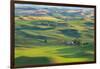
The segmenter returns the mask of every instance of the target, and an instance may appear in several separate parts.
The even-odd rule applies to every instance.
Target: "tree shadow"
[[[52,62],[50,58],[46,57],[29,57],[21,56],[23,57],[19,57],[15,58],[15,66],[21,66],[25,65],[23,66],[28,65],[37,65],[46,64],[50,64]]]

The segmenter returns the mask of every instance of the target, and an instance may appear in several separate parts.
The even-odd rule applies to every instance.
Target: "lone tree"
[[[45,36],[39,36],[38,38],[44,41],[44,43],[47,43],[49,41],[47,39],[49,38]]]
[[[78,38],[77,38],[72,41],[76,44],[74,45],[79,45],[80,47],[81,43],[81,40]]]
[[[47,43],[47,39],[44,39],[44,42]]]

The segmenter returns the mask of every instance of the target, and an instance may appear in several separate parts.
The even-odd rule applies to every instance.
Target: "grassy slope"
[[[27,38],[21,34],[18,34],[17,32],[20,30],[16,31],[16,40],[17,41],[21,41],[21,43],[18,43],[16,42],[16,46],[17,45],[21,47],[16,47],[15,52],[16,56],[15,54],[16,60],[16,65],[27,64],[25,65],[30,64],[39,64],[44,63],[42,64],[57,63],[64,63],[69,62],[67,63],[74,62],[91,61],[95,60],[93,58],[94,53],[93,52],[93,46],[69,46],[59,45],[58,43],[63,40],[69,40],[69,41],[75,38],[67,36],[66,36],[63,34],[55,33],[59,31],[59,30],[68,29],[73,29],[77,30],[82,34],[80,38],[81,40],[82,38],[83,42],[85,42],[89,41],[89,42],[93,41],[93,39],[86,36],[86,32],[84,34],[83,31],[88,31],[88,28],[84,26],[84,23],[86,22],[79,20],[74,21],[76,20],[72,21],[66,22],[65,20],[65,23],[68,23],[69,26],[67,27],[57,27],[53,29],[49,30],[27,30],[27,29],[25,30],[21,29],[20,31],[25,33],[30,36],[37,35],[43,35],[49,37],[51,37],[57,39],[57,40],[56,42],[53,38],[53,40],[49,40],[49,41],[45,46],[41,46],[43,47],[36,45],[35,47],[34,43],[38,43],[40,41],[38,40],[33,38],[29,39],[25,39]],[[36,20],[29,21],[25,21],[19,20],[20,21],[16,21],[16,28],[25,25],[23,26],[32,27],[35,25],[33,24],[31,24],[36,22]],[[43,26],[39,26],[39,27],[44,28]],[[50,44],[54,44],[55,45],[50,45]],[[59,22],[56,21],[58,24]],[[29,49],[30,44],[31,46]],[[38,59],[34,58],[37,57]],[[55,23],[55,20],[53,20],[54,21]],[[29,59],[31,60],[26,60]],[[92,32],[91,34],[93,34]],[[69,27],[70,26],[72,27]],[[45,62],[46,61],[48,62]]]
[[[24,58],[26,57],[33,58],[32,62],[33,60],[34,62],[34,58],[37,57],[41,57],[48,58],[50,60],[47,64],[50,62],[51,63],[63,63],[78,62],[93,61],[94,61],[93,57],[94,53],[93,52],[93,48],[88,49],[84,47],[75,47],[71,46],[73,47],[69,46],[46,46],[42,47],[38,46],[34,46],[31,48],[26,48],[20,47],[22,48],[16,48],[16,52],[15,50],[16,56],[15,56],[17,60],[18,57],[25,57],[23,58],[23,60],[19,61],[20,62],[16,61],[17,63],[15,64],[19,65],[21,62],[25,61],[24,62],[28,61],[27,62],[28,63],[23,63],[27,65],[31,63],[30,62],[32,61],[30,61],[24,60]],[[36,61],[39,62],[36,64],[41,64],[38,60],[41,60],[39,59],[43,60],[43,58],[40,58]],[[44,60],[42,63],[44,63],[45,64]],[[32,63],[30,64],[35,64],[36,63]],[[46,59],[45,61],[47,61]]]

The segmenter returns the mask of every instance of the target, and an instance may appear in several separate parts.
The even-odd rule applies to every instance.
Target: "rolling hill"
[[[15,62],[16,66],[32,64],[36,65],[37,64],[42,64],[61,63],[66,63],[77,62],[94,61],[94,26],[93,15],[91,18],[91,14],[87,14],[86,16],[86,13],[87,11],[82,12],[84,11],[81,9],[76,9],[78,10],[73,9],[63,8],[64,9],[59,8],[51,7],[50,8],[44,7],[38,9],[31,7],[28,9],[27,7],[22,9],[22,7],[20,8],[17,7],[15,13],[15,55]],[[87,16],[88,15],[88,19],[85,19]],[[38,14],[37,12],[38,10]],[[92,14],[92,11],[91,12]]]

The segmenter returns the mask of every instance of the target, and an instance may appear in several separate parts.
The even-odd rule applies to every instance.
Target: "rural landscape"
[[[15,66],[35,65],[40,65],[66,63],[85,62],[89,62],[94,61],[94,22],[94,8],[75,7],[63,6],[54,6],[44,5],[26,4],[15,4]]]

